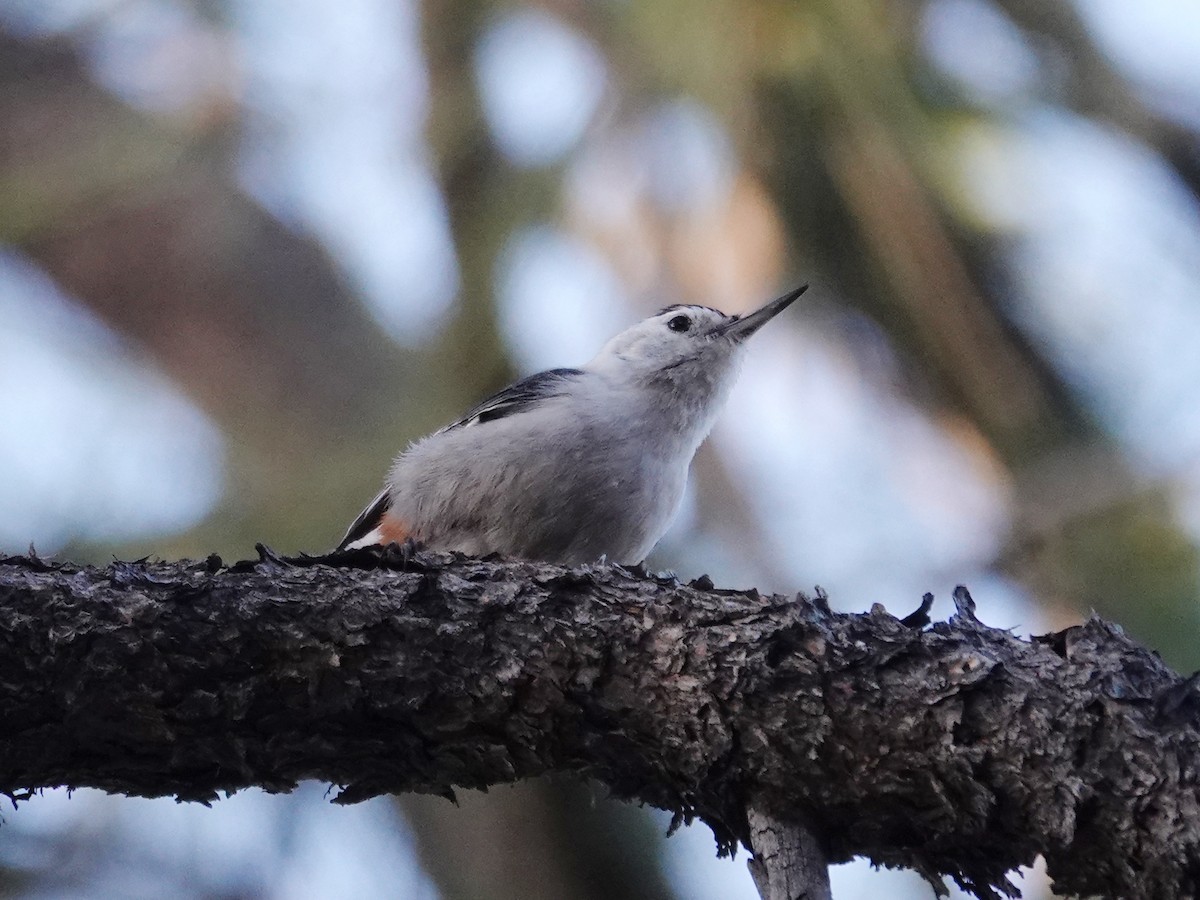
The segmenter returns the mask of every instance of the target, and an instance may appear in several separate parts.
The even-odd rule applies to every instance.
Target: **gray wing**
[[[572,368],[557,368],[532,375],[505,388],[482,402],[471,410],[461,419],[441,430],[445,431],[484,423],[532,409],[544,400],[563,394],[571,382],[583,374],[581,370]]]
[[[445,431],[472,426],[510,416],[533,408],[546,399],[561,395],[569,383],[582,374],[581,369],[559,368],[534,374],[507,387],[482,402],[468,412],[464,417],[440,430]],[[355,519],[338,545],[339,550],[369,534],[379,525],[392,504],[390,489],[385,487],[366,509]]]
[[[350,526],[346,533],[337,546],[337,550],[345,549],[347,545],[356,541],[373,531],[380,523],[384,515],[391,506],[390,490],[385,487],[369,506],[364,509]]]

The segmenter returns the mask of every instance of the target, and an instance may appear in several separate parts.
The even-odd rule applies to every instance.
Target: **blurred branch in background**
[[[320,550],[376,489],[390,455],[520,371],[579,363],[618,327],[672,301],[744,309],[800,276],[814,284],[806,318],[763,343],[693,474],[694,494],[652,563],[790,591],[817,580],[858,607],[980,578],[1014,600],[1009,623],[1026,631],[1072,621],[1091,606],[1122,622],[1179,668],[1197,668],[1200,518],[1200,356],[1200,21],[1186,0],[1027,3],[1022,0],[842,0],[523,4],[349,0],[339,4],[188,0],[0,0],[0,389],[0,464],[0,540],[88,559],[244,553],[253,540]],[[485,860],[518,857],[559,831],[572,788],[540,784],[471,801],[479,820],[511,823],[455,840],[455,811],[409,810],[424,861],[448,895],[497,883]],[[621,889],[607,838],[581,835],[544,850],[580,893]],[[753,887],[714,875],[688,884],[722,898]],[[638,843],[645,861],[679,841]],[[631,829],[625,810],[596,831]],[[44,409],[72,410],[58,428]]]
[[[1140,92],[1121,74],[1096,40],[1095,30],[1079,14],[1087,9],[1068,3],[1041,3],[1028,0],[996,0],[998,6],[1035,40],[1044,42],[1042,49],[1058,67],[1059,83],[1071,108],[1084,115],[1107,122],[1155,150],[1173,169],[1192,196],[1200,198],[1200,150],[1197,132],[1200,121],[1180,122],[1156,108],[1155,100],[1162,98],[1185,107],[1195,103],[1184,97],[1171,97],[1168,92],[1152,88],[1147,92]],[[1178,26],[1185,30],[1195,24],[1184,21]]]
[[[1194,668],[1200,657],[1167,634],[1182,621],[1188,635],[1198,626],[1195,541],[1182,534],[1152,484],[1103,504],[1110,491],[1088,494],[1096,471],[1071,461],[1102,450],[1108,484],[1140,485],[1125,457],[1106,450],[1110,438],[1095,425],[1095,414],[1063,374],[1062,363],[1018,328],[1012,314],[1015,279],[1003,275],[1005,244],[958,213],[943,176],[955,145],[946,142],[941,97],[912,75],[921,62],[902,55],[914,49],[903,30],[895,30],[903,4],[815,4],[794,7],[792,28],[811,30],[824,52],[800,72],[766,80],[758,109],[772,139],[769,152],[760,152],[777,200],[798,240],[815,253],[819,270],[836,273],[852,298],[888,327],[892,339],[916,364],[942,415],[967,416],[1009,467],[1016,487],[1010,544],[1057,543],[1054,556],[1030,555],[1008,571],[1045,601],[1078,607],[1091,605],[1126,620],[1181,665]],[[1175,158],[1197,155],[1197,132],[1163,120],[1143,105],[1132,88],[1106,89],[1119,83],[1068,4],[1008,4],[1022,25],[1036,24],[1070,43],[1058,59],[1075,85],[1086,84],[1095,91],[1074,90],[1068,96],[1081,114],[1102,113],[1142,139],[1161,135]],[[1046,519],[1022,510],[1024,501],[1072,509],[1080,496],[1093,496],[1087,518],[1091,544],[1121,558],[1098,576],[1095,557],[1065,534],[1076,529],[1070,518],[1058,517],[1063,541],[1045,530]],[[1145,546],[1176,548],[1170,552],[1127,552],[1131,528],[1155,532]],[[1124,611],[1113,593],[1140,598],[1140,613]],[[1044,526],[1035,537],[1020,531],[1034,517]],[[1016,105],[991,114],[1000,120],[1022,114]],[[1051,485],[1044,476],[1050,464],[1057,476]],[[816,168],[798,184],[796,173]],[[951,38],[968,43],[970,36],[960,32]]]

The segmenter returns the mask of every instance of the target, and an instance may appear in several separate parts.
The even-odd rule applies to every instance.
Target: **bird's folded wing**
[[[461,419],[442,429],[442,432],[489,422],[532,409],[545,400],[563,394],[568,383],[583,374],[580,369],[560,368],[537,373],[521,380],[491,396],[472,409]],[[387,530],[385,519],[392,503],[389,489],[385,488],[355,519],[336,548],[342,550],[370,536],[378,543]]]
[[[447,431],[492,421],[532,409],[546,399],[561,395],[569,383],[583,374],[581,370],[570,368],[558,368],[537,373],[510,385],[482,402],[471,410],[461,419],[442,429]]]

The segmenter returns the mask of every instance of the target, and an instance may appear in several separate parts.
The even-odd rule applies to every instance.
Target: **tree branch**
[[[922,631],[876,607],[864,615],[834,615],[823,601],[716,590],[706,578],[689,585],[602,565],[577,568],[396,552],[392,549],[286,561],[266,551],[253,563],[116,563],[102,570],[21,557],[0,559],[0,790],[14,797],[48,786],[93,786],[120,793],[204,801],[251,784],[282,792],[308,777],[343,785],[339,803],[387,792],[421,791],[451,796],[454,786],[478,788],[558,770],[596,778],[618,795],[705,820],[727,851],[739,841],[753,847],[770,877],[771,853],[837,862],[862,854],[880,865],[913,867],[938,884],[943,873],[983,897],[1016,891],[1004,875],[1042,853],[1060,892],[1137,898],[1193,896],[1200,867],[1196,678],[1184,680],[1100,619],[1030,642],[980,624],[964,590],[955,617]],[[764,843],[763,832],[792,828],[778,851]]]
[[[809,827],[799,822],[794,813],[791,818],[778,818],[768,812],[758,803],[751,801],[748,807],[749,844],[754,855],[747,863],[762,900],[831,900],[831,894],[828,864],[818,838]]]

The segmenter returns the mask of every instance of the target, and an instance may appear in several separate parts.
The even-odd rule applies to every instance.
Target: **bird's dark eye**
[[[688,316],[684,315],[677,315],[669,320],[667,324],[669,329],[676,332],[685,332],[690,329],[692,322]]]

